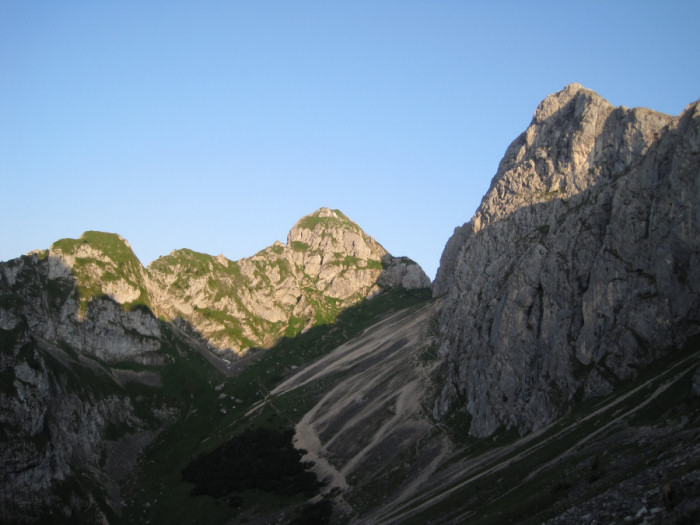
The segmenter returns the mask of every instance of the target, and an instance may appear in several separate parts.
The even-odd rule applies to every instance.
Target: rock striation
[[[540,428],[564,412],[573,400],[608,394],[618,382],[635,376],[640,369],[677,348],[700,330],[700,103],[691,104],[678,118],[641,108],[615,108],[597,94],[574,83],[541,102],[528,129],[509,146],[488,191],[471,221],[456,229],[444,251],[433,288],[434,296],[445,296],[438,324],[440,354],[446,360],[445,379],[432,413],[439,419],[454,409],[465,410],[471,419],[470,435],[487,437],[498,429],[517,429],[521,434]]]

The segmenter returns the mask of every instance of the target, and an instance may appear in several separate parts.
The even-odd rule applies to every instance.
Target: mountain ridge
[[[614,107],[595,93],[575,83],[541,101],[528,128],[511,143],[477,212],[447,242],[432,291],[428,277],[409,258],[392,256],[340,211],[322,208],[296,222],[286,239],[237,261],[180,248],[143,268],[124,238],[97,231],[0,264],[0,475],[0,517],[9,521],[153,522],[230,522],[439,523],[694,522],[700,518],[700,240],[700,102],[690,104],[678,118],[639,108]],[[280,467],[306,481],[303,495],[277,477]],[[255,436],[266,438],[272,448],[255,448]],[[266,473],[247,484],[248,472]]]
[[[252,256],[235,261],[186,249],[175,250],[143,267],[126,240],[117,234],[89,231],[77,239],[60,239],[46,253],[50,260],[50,279],[73,275],[77,282],[80,301],[79,315],[83,315],[89,301],[105,294],[127,308],[142,304],[168,320],[181,318],[198,331],[214,349],[242,354],[252,347],[270,345],[284,335],[291,336],[320,322],[331,322],[339,310],[363,298],[398,285],[408,289],[430,286],[429,279],[411,259],[393,257],[378,243],[338,210],[320,209],[298,220],[288,234],[287,245],[277,242]]]
[[[213,383],[225,385],[227,376],[245,377],[264,365],[268,374],[278,365],[265,356],[279,354],[273,349],[255,352],[251,359],[235,359],[229,351],[215,348],[208,336],[229,322],[218,300],[236,300],[236,291],[266,293],[265,284],[291,282],[290,309],[298,307],[296,324],[277,321],[280,328],[274,338],[249,341],[249,346],[271,346],[315,328],[334,340],[332,321],[347,308],[367,299],[386,305],[382,292],[411,283],[422,289],[430,283],[410,260],[390,257],[382,247],[341,213],[323,208],[301,220],[289,234],[290,247],[277,243],[246,260],[234,261],[186,250],[175,251],[165,258],[165,268],[143,268],[126,240],[117,234],[89,231],[77,239],[61,239],[48,248],[0,264],[0,476],[4,488],[0,503],[1,518],[30,523],[35,515],[52,522],[74,519],[91,522],[113,521],[120,516],[128,476],[132,475],[140,454],[177,423],[188,421],[207,432],[221,424],[231,407],[259,396],[261,379],[234,388],[237,393],[223,396]],[[185,293],[203,283],[210,294],[192,298],[183,293],[172,314],[167,310],[168,288],[180,277]],[[284,357],[285,361],[303,363],[314,346],[310,345]],[[384,263],[393,269],[382,284],[376,284]],[[176,280],[164,284],[157,277],[170,269]],[[201,325],[195,313],[204,310],[211,324]],[[253,293],[238,299],[238,304],[255,303]],[[235,287],[236,279],[251,286]],[[173,269],[172,260],[183,264]]]

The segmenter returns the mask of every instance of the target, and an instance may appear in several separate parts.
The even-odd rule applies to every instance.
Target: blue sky
[[[433,278],[444,246],[454,228],[472,217],[509,143],[526,128],[539,101],[571,82],[579,82],[616,105],[643,106],[675,115],[700,96],[699,37],[700,1],[598,1],[576,2],[280,1],[20,2],[0,1],[0,261],[90,230],[117,232],[128,239],[143,264],[182,247],[235,259],[249,256],[285,236],[296,220],[322,206],[340,209],[394,254],[413,257]]]

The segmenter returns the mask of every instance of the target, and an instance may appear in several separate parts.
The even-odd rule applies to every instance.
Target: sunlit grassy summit
[[[284,336],[293,336],[315,325],[332,322],[344,308],[398,285],[408,288],[429,287],[430,281],[415,263],[407,259],[395,259],[376,241],[340,211],[321,208],[299,220],[289,232],[286,245],[278,241],[250,257],[235,261],[186,249],[178,249],[154,261],[146,268],[142,266],[126,240],[116,234],[88,231],[78,239],[62,239],[53,244],[50,251],[54,273],[69,275],[75,280],[83,314],[87,303],[97,297],[108,296],[126,308],[139,304],[147,306],[163,319],[181,321],[216,350],[234,352],[239,355],[254,347],[268,347]],[[392,274],[381,278],[384,267],[392,267]],[[409,269],[414,278],[404,279]],[[393,271],[398,264],[400,272]]]

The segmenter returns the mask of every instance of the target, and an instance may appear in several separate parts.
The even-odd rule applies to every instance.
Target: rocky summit
[[[286,239],[238,262],[181,248],[143,267],[120,235],[90,231],[0,265],[0,521],[11,523],[549,523],[699,523],[700,515],[700,103],[690,104],[678,118],[641,108],[614,107],[597,94],[574,83],[543,100],[526,131],[511,143],[475,215],[448,239],[433,284],[411,259],[393,256],[340,211],[322,208],[296,222]]]
[[[509,146],[489,189],[472,220],[456,230],[445,249],[433,288],[435,294],[446,298],[439,320],[440,353],[447,361],[447,377],[434,408],[436,417],[445,414],[460,404],[472,418],[470,435],[485,437],[499,428],[515,429],[522,433],[538,429],[563,413],[574,400],[603,396],[656,360],[679,347],[700,332],[700,161],[700,103],[691,104],[677,119],[645,109],[615,108],[595,93],[575,83],[541,102],[528,129]]]
[[[267,347],[284,336],[293,336],[319,323],[332,322],[342,309],[397,285],[408,289],[429,287],[431,282],[417,264],[407,258],[395,258],[340,211],[323,208],[299,220],[289,233],[286,245],[278,242],[251,257],[235,261],[186,249],[176,250],[143,268],[126,240],[115,234],[88,231],[78,239],[62,239],[53,244],[49,250],[4,263],[4,289],[24,291],[22,278],[37,279],[51,288],[65,288],[67,296],[61,299],[59,318],[43,323],[40,332],[48,341],[60,338],[78,349],[109,359],[143,353],[145,349],[128,338],[122,342],[103,339],[113,329],[119,332],[124,325],[144,337],[157,336],[157,328],[133,327],[129,325],[140,305],[164,319],[175,322],[203,340],[214,350],[242,355],[252,347]],[[52,305],[38,305],[33,301],[33,308],[47,310],[46,315],[29,317],[39,319],[54,315]]]
[[[155,311],[171,319],[184,319],[214,347],[221,350],[231,349],[239,355],[254,346],[269,346],[283,336],[294,336],[316,324],[333,321],[342,309],[394,286],[402,286],[408,289],[429,287],[431,282],[418,265],[406,258],[395,258],[340,211],[322,208],[299,220],[289,232],[286,245],[278,242],[250,257],[233,262],[222,256],[213,257],[188,250],[178,250],[151,263],[148,268],[150,279],[149,289]]]

